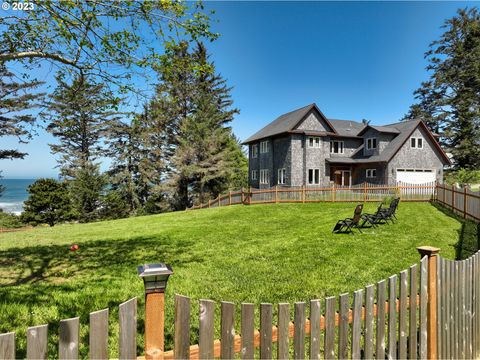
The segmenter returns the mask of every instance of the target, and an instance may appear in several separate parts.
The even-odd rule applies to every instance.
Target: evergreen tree
[[[430,79],[424,83],[415,93],[419,103],[412,105],[406,119],[420,117],[433,131],[442,135],[441,140],[454,157],[456,167],[463,168],[480,168],[480,28],[480,14],[477,8],[459,9],[456,16],[447,20],[443,27],[445,31],[439,39],[433,42],[426,53],[426,57],[429,63],[427,69],[430,73]]]
[[[0,62],[0,138],[6,136],[16,136],[20,143],[24,143],[31,138],[33,129],[35,124],[35,116],[25,113],[25,110],[32,110],[38,105],[42,98],[43,94],[36,92],[36,89],[41,83],[37,81],[19,82],[11,72],[6,68],[5,64]],[[0,160],[5,159],[23,159],[27,154],[14,149],[0,149]]]
[[[73,179],[69,183],[70,196],[72,200],[72,204],[74,209],[76,218],[81,222],[90,222],[99,219],[102,210],[103,202],[103,197],[107,183],[106,177],[100,173],[99,166],[90,162],[86,162],[82,168],[80,168],[73,173]]]
[[[49,144],[53,154],[61,155],[58,160],[61,175],[68,179],[74,178],[74,173],[79,169],[84,169],[106,153],[103,142],[113,122],[118,121],[118,112],[113,108],[117,105],[111,101],[112,95],[107,92],[101,84],[90,83],[82,76],[77,76],[71,85],[67,84],[61,76],[57,78],[58,86],[52,95],[48,114],[45,115],[49,123],[46,129],[58,139],[58,144]]]
[[[36,225],[46,223],[52,226],[58,223],[64,222],[72,219],[72,208],[69,196],[68,188],[66,182],[59,182],[54,179],[38,179],[28,187],[29,198],[24,203],[24,211],[21,216],[21,220],[25,223]]]
[[[230,128],[226,126],[231,121],[238,110],[232,107],[233,103],[230,96],[231,88],[227,87],[226,80],[216,73],[214,64],[209,61],[205,46],[199,43],[192,55],[194,63],[199,65],[202,69],[209,68],[209,71],[195,71],[193,77],[194,91],[191,98],[191,110],[180,124],[177,148],[173,160],[173,169],[171,179],[174,190],[174,208],[181,209],[191,205],[193,201],[202,202],[211,197],[215,197],[220,193],[229,188],[242,177],[246,178],[246,160],[239,143],[234,137]]]

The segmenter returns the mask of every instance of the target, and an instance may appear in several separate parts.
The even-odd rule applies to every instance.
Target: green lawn
[[[25,331],[27,326],[49,323],[51,338],[50,356],[55,356],[58,320],[79,315],[83,324],[87,324],[89,312],[107,307],[111,308],[111,356],[115,356],[117,347],[117,304],[134,296],[139,296],[139,332],[143,333],[143,284],[136,274],[136,266],[143,263],[164,261],[171,264],[175,273],[171,278],[167,290],[167,347],[171,346],[173,294],[178,293],[197,299],[203,298],[239,302],[285,302],[306,301],[357,289],[380,280],[409,267],[419,259],[415,246],[428,245],[440,247],[442,255],[450,259],[466,255],[454,250],[462,234],[466,234],[461,222],[427,203],[401,203],[398,212],[399,221],[393,225],[385,225],[375,229],[365,229],[363,234],[332,234],[331,229],[338,218],[352,217],[354,203],[283,204],[229,207],[182,212],[89,224],[66,225],[14,233],[0,234],[0,332],[16,330],[21,357],[25,347]],[[81,331],[82,343],[88,343],[87,327],[83,325]],[[73,254],[68,248],[75,242],[81,249]],[[377,204],[367,204],[366,210],[372,212]],[[87,355],[87,347],[81,345],[81,356]],[[139,352],[144,344],[140,335],[138,341]]]

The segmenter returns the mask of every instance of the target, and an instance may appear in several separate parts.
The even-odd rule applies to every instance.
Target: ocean
[[[23,203],[28,197],[27,187],[37,179],[0,179],[0,185],[2,185],[6,188],[4,192],[0,195],[0,207],[3,211],[8,212],[14,213],[18,215],[23,211]]]

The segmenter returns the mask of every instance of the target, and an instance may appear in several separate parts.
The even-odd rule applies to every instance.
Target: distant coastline
[[[0,209],[6,212],[13,213],[19,215],[23,210],[24,201],[28,199],[28,194],[27,189],[29,185],[33,183],[37,179],[0,179],[0,185],[2,185],[6,188],[4,192],[0,195]]]

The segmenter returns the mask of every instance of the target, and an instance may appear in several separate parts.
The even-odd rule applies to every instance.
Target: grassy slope
[[[461,227],[461,223],[426,203],[404,203],[399,207],[399,223],[374,229],[365,229],[363,234],[347,235],[333,235],[330,230],[337,219],[352,216],[353,203],[322,204],[294,204],[243,206],[175,213],[90,224],[68,225],[16,233],[0,234],[0,332],[17,330],[19,347],[24,348],[24,333],[27,325],[49,323],[51,335],[57,332],[57,320],[79,315],[84,324],[88,324],[88,312],[107,307],[111,308],[112,356],[116,354],[117,304],[133,296],[139,296],[139,332],[143,333],[143,286],[136,274],[136,266],[143,263],[163,261],[170,263],[175,273],[169,282],[167,293],[167,344],[171,344],[173,293],[180,293],[196,299],[204,298],[240,302],[286,302],[303,301],[352,291],[399,272],[418,260],[416,246],[427,244],[440,247],[444,257],[453,258]],[[87,327],[81,327],[82,342],[88,342]],[[79,244],[80,250],[72,254],[68,249],[73,242]],[[368,204],[367,210],[373,211],[376,204]],[[139,350],[144,345],[139,335]],[[86,355],[86,348],[82,345],[81,352]],[[56,338],[52,337],[52,352]]]

